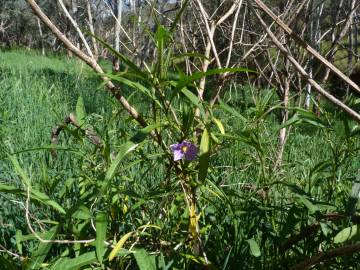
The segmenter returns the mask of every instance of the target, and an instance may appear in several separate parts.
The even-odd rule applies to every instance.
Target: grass
[[[352,185],[357,177],[359,165],[358,149],[360,145],[358,135],[350,136],[345,131],[346,122],[336,110],[329,110],[322,116],[321,121],[328,121],[326,127],[321,127],[319,119],[303,118],[303,122],[292,127],[285,150],[282,170],[273,170],[276,155],[279,125],[274,114],[261,119],[262,112],[279,102],[275,96],[261,108],[260,104],[265,98],[258,94],[255,100],[247,97],[246,106],[241,112],[249,121],[243,123],[236,117],[219,112],[219,118],[224,122],[227,132],[238,135],[240,139],[233,141],[223,141],[221,154],[214,153],[211,158],[211,173],[207,185],[200,189],[200,221],[209,258],[219,269],[236,269],[240,265],[245,269],[277,269],[281,264],[285,269],[318,252],[320,244],[323,248],[334,248],[333,236],[349,224],[348,219],[330,223],[323,215],[330,213],[344,213]],[[76,102],[80,95],[84,98],[88,124],[93,124],[97,132],[113,146],[117,146],[132,133],[134,125],[118,105],[104,90],[98,77],[92,75],[89,69],[75,60],[56,56],[45,57],[32,52],[12,51],[0,53],[0,183],[22,185],[9,160],[7,154],[50,144],[50,134],[53,127],[63,122],[65,117],[76,110]],[[160,233],[139,244],[152,250],[152,241],[176,241],[187,228],[185,205],[180,193],[174,193],[162,182],[165,167],[155,157],[148,157],[146,163],[133,158],[125,160],[130,164],[114,182],[112,201],[119,200],[119,208],[113,210],[116,216],[113,226],[127,232],[149,222],[165,229]],[[76,195],[71,198],[61,197],[61,194],[87,194],[101,176],[101,163],[97,158],[94,148],[66,133],[60,139],[59,144],[87,154],[86,158],[78,158],[70,153],[60,153],[57,159],[53,160],[48,152],[32,151],[18,155],[21,165],[31,177],[34,187],[49,194],[68,208],[79,201]],[[6,193],[0,193],[0,232],[5,245],[12,250],[17,250],[15,235],[16,231],[28,232],[21,211],[17,211],[24,201]],[[304,238],[284,251],[280,248],[295,235],[304,232],[310,225],[320,223],[322,227],[314,234]],[[338,266],[355,266],[359,256],[354,255],[331,262]],[[155,147],[150,144],[137,153],[141,158],[154,153]],[[228,103],[237,109],[241,96],[236,93]],[[261,256],[251,249],[252,239],[260,246]],[[31,252],[33,243],[24,244],[24,253]],[[160,197],[166,195],[170,198],[166,205],[161,205]],[[55,218],[46,212],[38,212],[43,219]],[[164,208],[164,221],[156,218]],[[180,253],[173,257],[175,265],[180,257],[185,255]],[[252,89],[243,87],[248,96]],[[135,107],[144,108],[139,100]],[[356,128],[355,123],[349,122],[350,128]]]

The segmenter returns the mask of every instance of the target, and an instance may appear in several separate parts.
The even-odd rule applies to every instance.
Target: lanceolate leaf
[[[249,69],[243,68],[222,68],[218,69],[213,69],[206,72],[196,72],[194,73],[190,76],[185,76],[181,79],[179,80],[177,85],[177,89],[181,89],[186,86],[192,83],[197,80],[201,79],[201,78],[213,75],[225,73],[230,72],[256,72],[254,71]]]
[[[202,135],[200,146],[199,168],[199,171],[198,180],[202,182],[203,181],[205,180],[207,173],[209,164],[210,150],[210,137],[207,128],[205,128]]]
[[[225,133],[225,129],[221,121],[222,120],[216,119],[218,118],[214,118],[212,119],[214,123],[215,123],[218,128],[220,132],[220,133],[224,135]]]
[[[113,260],[117,254],[121,249],[125,243],[135,232],[135,230],[124,235],[115,246],[111,252],[109,256],[109,261]]]
[[[306,208],[308,208],[310,214],[314,214],[315,212],[319,211],[319,208],[311,202],[306,197],[302,195],[296,195],[298,201],[303,204]]]
[[[58,203],[53,200],[52,200],[45,194],[41,192],[31,188],[30,192],[30,196],[31,200],[35,200],[46,205],[50,206],[57,211],[62,214],[65,214],[66,212],[63,207],[61,207]],[[4,184],[0,184],[0,192],[16,194],[26,197],[28,193],[24,191],[13,186]]]
[[[105,179],[106,182],[110,181],[115,175],[116,173],[116,171],[120,163],[127,154],[134,150],[139,145],[132,142],[127,142],[120,146],[120,147],[117,155],[106,174]]]
[[[28,269],[40,269],[42,264],[46,257],[52,246],[52,243],[45,243],[39,242],[38,246],[34,252],[32,253],[31,260],[27,268]],[[58,227],[56,226],[55,226],[46,233],[43,237],[44,239],[49,240],[53,240],[56,236]]]
[[[79,126],[83,126],[83,123],[84,125],[86,115],[84,103],[82,96],[79,96],[76,106],[76,117],[77,123]]]
[[[136,90],[145,95],[155,102],[161,109],[162,107],[162,106],[158,99],[152,94],[150,90],[143,85],[141,83],[126,79],[126,78],[120,76],[108,75],[106,76],[116,81],[118,81]]]
[[[188,99],[192,104],[199,108],[202,115],[205,115],[205,111],[203,106],[200,101],[198,97],[186,88],[182,88],[181,91]]]
[[[81,267],[95,263],[97,259],[96,256],[95,252],[89,252],[81,255],[77,257],[72,259],[66,258],[62,258],[58,260],[58,261],[54,263],[53,267],[50,268],[50,270],[75,270],[82,269]]]
[[[102,263],[103,259],[103,255],[105,251],[105,246],[104,242],[106,239],[107,220],[106,215],[105,213],[99,213],[96,217],[96,242],[95,240],[96,248],[96,254],[99,262]]]
[[[145,72],[144,72],[135,64],[124,55],[115,50],[113,47],[103,40],[96,36],[91,34],[90,32],[86,32],[91,36],[92,36],[98,41],[105,47],[114,55],[117,57],[133,71],[138,75],[145,79],[147,77]]]
[[[30,179],[26,173],[21,167],[18,161],[15,156],[11,155],[9,155],[9,159],[10,159],[13,165],[16,172],[20,177],[20,178],[26,187],[29,187],[30,185]]]
[[[106,189],[111,180],[115,177],[118,168],[121,162],[125,157],[128,154],[133,151],[138,147],[140,143],[144,141],[149,134],[156,128],[160,127],[162,125],[160,124],[153,124],[155,125],[150,125],[140,130],[127,142],[123,144],[119,147],[117,156],[115,158],[107,171],[105,176],[105,180],[102,185],[101,193],[105,192]]]
[[[155,270],[157,269],[155,260],[155,256],[152,256],[147,253],[144,249],[139,249],[141,250],[137,250],[134,254],[139,270]]]

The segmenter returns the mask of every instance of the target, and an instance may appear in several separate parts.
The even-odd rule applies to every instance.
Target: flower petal
[[[183,159],[184,155],[184,153],[180,150],[175,150],[173,151],[174,157],[174,161],[177,161]]]
[[[196,146],[195,145],[190,143],[187,147],[187,151],[185,153],[185,158],[190,161],[196,159],[197,157],[198,150]]]

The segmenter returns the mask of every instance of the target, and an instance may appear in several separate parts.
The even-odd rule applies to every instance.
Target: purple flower
[[[195,159],[197,156],[198,151],[197,147],[193,144],[185,140],[178,144],[176,144],[170,145],[171,150],[173,151],[174,157],[174,161],[177,161],[183,159],[185,156],[185,159],[190,161]]]

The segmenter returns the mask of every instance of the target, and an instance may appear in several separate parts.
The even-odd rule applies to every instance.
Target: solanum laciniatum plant
[[[8,268],[49,269],[267,269],[289,268],[326,249],[337,248],[341,243],[357,240],[356,209],[358,186],[356,179],[356,157],[358,153],[358,127],[338,114],[331,115],[325,112],[322,117],[297,107],[289,107],[290,120],[280,126],[276,121],[283,107],[272,88],[259,93],[250,87],[240,86],[239,92],[245,92],[243,101],[226,92],[215,103],[211,102],[214,86],[224,79],[218,77],[226,73],[251,72],[245,69],[211,69],[207,72],[185,73],[184,60],[191,58],[194,62],[205,57],[196,53],[180,54],[172,37],[174,33],[159,24],[155,33],[151,34],[154,50],[153,62],[136,64],[103,43],[125,67],[122,71],[106,74],[141,112],[147,125],[141,128],[126,112],[116,106],[108,113],[86,113],[90,108],[81,96],[78,100],[75,111],[53,130],[51,145],[16,152],[1,139],[1,147],[8,147],[14,170],[21,181],[21,186],[0,185],[0,191],[21,198],[22,211],[19,211],[22,223],[9,238],[8,245],[13,245],[21,259],[12,261],[10,256],[0,256],[0,262]],[[278,130],[290,126],[298,135],[290,134],[288,144],[293,147],[285,151],[284,166],[275,168]],[[24,166],[28,152],[46,153],[40,171],[36,165]],[[207,81],[203,97],[199,97],[199,80],[206,75]],[[351,201],[346,191],[353,185]],[[319,140],[324,146],[318,150]],[[356,254],[349,263],[356,261]]]

